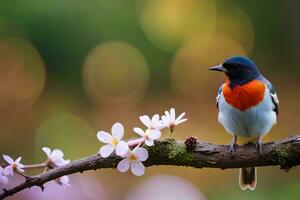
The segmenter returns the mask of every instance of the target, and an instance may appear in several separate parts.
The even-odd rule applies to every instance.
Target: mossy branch
[[[147,147],[149,154],[149,159],[145,162],[145,166],[160,165],[188,166],[198,168],[202,168],[206,167],[211,168],[218,168],[222,169],[247,167],[256,166],[272,166],[279,165],[282,169],[287,170],[300,164],[300,135],[290,136],[286,138],[264,144],[262,153],[259,155],[254,144],[247,144],[242,146],[238,146],[233,156],[228,151],[229,145],[220,145],[203,142],[194,142],[194,140],[190,138],[185,142],[181,142],[171,139],[156,142],[155,146]],[[84,171],[108,168],[116,168],[117,164],[122,158],[114,155],[107,158],[103,158],[97,154],[89,157],[74,161],[69,164],[62,167],[56,168],[37,176],[27,178],[24,182],[8,190],[4,189],[2,194],[0,194],[0,200],[13,195],[21,191],[34,186],[38,186],[44,189],[43,185],[47,182],[58,178],[62,176]]]

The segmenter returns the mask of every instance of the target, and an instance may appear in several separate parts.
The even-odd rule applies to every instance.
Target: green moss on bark
[[[288,172],[294,165],[295,161],[289,154],[285,149],[281,148],[275,148],[276,156],[275,160],[280,166],[280,168]]]
[[[154,157],[158,155],[162,155],[167,156],[167,160],[168,159],[174,160],[179,163],[187,164],[192,161],[192,152],[191,152],[186,149],[186,145],[183,143],[178,143],[175,139],[169,138],[166,139],[162,141],[159,141],[155,142],[155,145],[151,147],[144,147],[148,150],[149,154],[150,157]]]

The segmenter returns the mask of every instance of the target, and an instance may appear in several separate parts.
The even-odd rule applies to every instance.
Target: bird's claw
[[[263,154],[262,153],[262,142],[257,142],[256,145],[257,150],[259,155]]]
[[[237,145],[238,144],[232,143],[231,143],[229,148],[229,152],[233,157],[233,155],[235,152]]]
[[[232,157],[235,152],[237,145],[237,137],[235,134],[232,139],[232,141],[229,148],[229,152],[231,155]]]

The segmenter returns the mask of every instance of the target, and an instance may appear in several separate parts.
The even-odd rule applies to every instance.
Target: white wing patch
[[[271,95],[272,98],[276,104],[279,104],[279,100],[276,93],[272,93],[274,94],[271,93]]]
[[[220,98],[222,95],[222,89],[223,85],[219,88],[218,93],[218,94],[216,98],[216,106],[219,111],[219,102]]]
[[[216,98],[216,106],[217,104],[218,105],[220,97],[221,97],[222,93],[218,93],[218,94]],[[218,107],[219,106],[217,106],[217,107]]]

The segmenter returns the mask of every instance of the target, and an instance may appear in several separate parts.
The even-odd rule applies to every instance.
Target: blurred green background
[[[300,96],[299,83],[300,68],[299,61],[300,39],[299,13],[300,3],[296,1],[278,1],[165,0],[45,0],[41,1],[29,0],[0,0],[0,152],[14,156],[23,155],[23,163],[41,162],[44,158],[41,147],[46,146],[63,149],[67,158],[76,159],[96,153],[101,145],[96,138],[96,131],[109,129],[116,120],[124,124],[127,138],[134,136],[132,128],[141,125],[138,119],[139,115],[160,113],[174,106],[178,112],[187,112],[188,122],[176,128],[175,137],[180,140],[190,135],[215,143],[229,143],[231,138],[217,122],[217,112],[215,108],[215,98],[218,87],[225,77],[207,71],[208,67],[221,63],[225,58],[235,55],[244,55],[253,59],[266,77],[272,81],[276,88],[280,101],[280,116],[277,125],[265,139],[267,141],[284,137],[298,132],[300,128],[298,116]],[[238,188],[237,170],[191,169],[180,167],[161,166],[146,169],[146,175],[141,178],[134,177],[130,174],[121,174],[114,170],[104,170],[71,176],[72,189],[62,190],[58,186],[54,185],[44,193],[33,190],[22,193],[11,199],[124,199],[129,200],[148,199],[140,194],[150,195],[157,194],[152,199],[176,200],[181,199],[273,199],[299,199],[300,194],[299,169],[293,169],[288,173],[282,171],[277,167],[259,168],[258,188],[253,192],[243,192]],[[185,194],[184,198],[178,194],[174,195],[175,191]],[[154,190],[158,186],[167,189]],[[142,192],[145,188],[153,193]],[[169,134],[165,131],[164,138]]]

